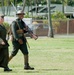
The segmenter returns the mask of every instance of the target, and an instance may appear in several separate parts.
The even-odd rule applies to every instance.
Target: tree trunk
[[[5,9],[4,4],[4,0],[1,0],[2,9],[2,13],[5,14]]]
[[[23,0],[23,6],[22,11],[24,11],[25,7],[26,0]]]
[[[53,29],[52,25],[51,16],[50,4],[50,0],[47,1],[48,7],[48,22],[49,26],[48,37],[51,36],[49,37],[54,37],[53,33]]]

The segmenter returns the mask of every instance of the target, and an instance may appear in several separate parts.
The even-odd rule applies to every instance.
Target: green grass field
[[[35,41],[34,39],[29,39],[28,37],[28,42],[30,46],[29,53],[29,59],[30,59],[29,61],[31,66],[32,66],[36,69],[32,71],[30,70],[24,70],[23,67],[24,69],[23,57],[22,53],[19,51],[17,55],[11,60],[9,64],[10,68],[14,69],[12,70],[14,71],[7,73],[9,72],[4,72],[2,68],[0,68],[0,75],[74,75],[74,38],[50,38],[44,37],[46,38],[39,38],[39,39]],[[11,54],[12,48],[12,46],[11,42],[9,42],[10,44],[9,50]]]

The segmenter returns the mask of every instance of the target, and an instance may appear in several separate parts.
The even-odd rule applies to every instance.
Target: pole
[[[62,0],[62,11],[64,14],[64,0]]]
[[[4,0],[1,0],[2,10],[2,12],[5,16],[5,11]]]
[[[10,15],[10,0],[7,0],[7,14],[5,15]]]
[[[22,11],[24,11],[25,5],[26,0],[23,0],[23,6]]]
[[[51,36],[49,37],[54,37],[53,32],[52,24],[51,17],[51,13],[50,4],[50,0],[47,0],[48,10],[48,24],[49,26],[48,37]]]
[[[11,2],[12,5],[15,11],[17,12],[17,10],[13,3]]]
[[[69,21],[71,20],[67,20],[67,35],[69,35]]]

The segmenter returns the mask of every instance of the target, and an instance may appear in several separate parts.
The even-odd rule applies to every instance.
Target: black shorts
[[[18,50],[22,50],[21,51],[24,55],[28,54],[28,51],[26,41],[23,41],[23,44],[20,45],[18,42],[19,41],[14,41],[12,42],[13,46],[12,56],[15,56],[18,52]]]

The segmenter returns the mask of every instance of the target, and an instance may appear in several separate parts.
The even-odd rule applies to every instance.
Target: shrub
[[[65,15],[61,12],[58,11],[56,12],[50,16],[53,18],[51,19],[56,20],[67,19]]]
[[[10,27],[9,23],[5,22],[3,24],[5,27],[7,31],[8,31]]]

